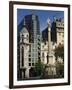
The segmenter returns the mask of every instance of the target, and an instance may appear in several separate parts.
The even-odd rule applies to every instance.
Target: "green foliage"
[[[39,59],[38,62],[37,61],[34,68],[36,76],[40,76],[42,74],[44,67],[44,65]]]
[[[55,50],[55,54],[56,60],[59,56],[60,57],[64,60],[64,46],[63,45],[59,45]]]
[[[58,77],[64,77],[64,46],[62,45],[58,45],[60,46],[56,47],[55,51],[55,55],[57,62],[56,60],[56,72]],[[58,61],[57,58],[58,60],[58,56],[59,57],[63,59],[63,63]]]
[[[58,61],[56,63],[56,72],[59,78],[60,77],[64,77],[64,63],[62,63]]]

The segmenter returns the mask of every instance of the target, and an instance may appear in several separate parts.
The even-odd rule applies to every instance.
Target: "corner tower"
[[[29,55],[29,44],[30,46],[29,41],[29,33],[26,27],[25,22],[25,18],[24,21],[23,27],[20,33],[20,65],[21,77],[22,79],[30,77],[29,76],[29,69],[28,65]]]

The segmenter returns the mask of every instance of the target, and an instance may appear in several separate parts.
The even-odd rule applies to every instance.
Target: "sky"
[[[40,24],[40,31],[41,31],[45,29],[46,26],[47,28],[47,20],[49,17],[52,23],[54,19],[54,17],[59,18],[64,18],[64,11],[58,11],[44,10],[39,10],[25,9],[17,9],[17,24],[19,24],[22,20],[24,17],[24,16],[32,14],[33,12],[37,15],[38,15],[39,20]]]

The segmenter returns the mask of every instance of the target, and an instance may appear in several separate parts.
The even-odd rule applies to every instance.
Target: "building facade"
[[[48,73],[48,75],[56,75],[56,65],[55,67],[56,59],[54,53],[55,53],[54,51],[56,47],[58,47],[61,43],[63,46],[64,42],[64,20],[62,19],[63,20],[58,20],[58,19],[54,21],[52,22],[54,23],[50,23],[49,21],[51,20],[48,21],[48,26],[45,30],[42,31],[42,35],[41,37],[40,30],[39,21],[38,16],[33,13],[34,14],[28,15],[27,14],[19,25],[18,28],[19,33],[18,31],[18,37],[17,56],[18,62],[17,67],[18,67],[17,71],[18,75],[18,80],[22,80],[27,78],[34,77],[32,74],[34,71],[34,69],[33,69],[38,60],[41,60],[39,61],[43,62],[43,64],[47,65],[47,68],[46,69]],[[60,58],[57,59],[60,61],[62,61],[62,59]]]
[[[38,60],[41,60],[40,56],[41,58],[41,41],[40,30],[38,16],[34,14],[31,15],[29,15],[25,16],[21,23],[19,24],[18,29],[19,33],[18,36],[19,36],[18,40],[19,38],[18,43],[18,72],[17,70],[18,74],[18,80],[20,80],[26,78],[32,77],[34,76],[30,73],[33,72],[33,68],[35,64]]]
[[[40,53],[41,49],[40,51],[41,44],[40,46],[41,42],[39,41],[41,41],[40,36],[40,31],[38,17],[34,14],[32,14],[32,22],[31,20],[32,24],[32,27],[30,35],[31,33],[31,59],[32,63],[36,63],[39,59],[40,61]]]
[[[30,46],[29,39],[29,33],[26,27],[25,22],[25,18],[24,21],[24,25],[20,33],[20,65],[21,75],[22,79],[27,78],[29,78],[29,71],[30,67],[29,66],[29,61],[28,63],[29,59],[29,50]]]
[[[57,46],[60,44],[64,44],[64,19],[59,19],[61,20],[57,20],[56,23],[56,31],[57,33],[56,32],[57,36]]]

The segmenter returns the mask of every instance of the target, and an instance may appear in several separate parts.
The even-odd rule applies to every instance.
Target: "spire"
[[[28,33],[28,31],[26,27],[25,18],[25,16],[23,22],[23,26],[21,32],[22,33]]]
[[[23,26],[26,26],[25,20],[25,16],[24,19]]]

